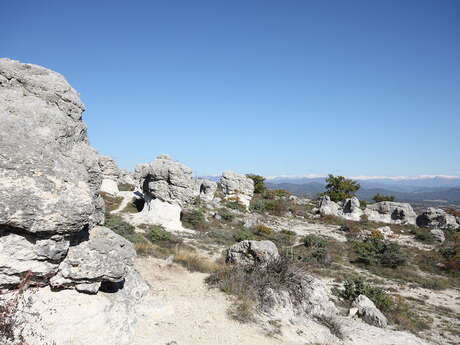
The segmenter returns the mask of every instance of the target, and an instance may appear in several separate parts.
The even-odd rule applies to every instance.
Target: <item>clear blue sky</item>
[[[196,174],[212,174],[227,170],[258,173],[266,175],[324,173],[338,173],[346,175],[402,175],[435,174],[460,175],[460,0],[307,1],[230,0],[98,1],[0,1],[0,55],[45,66],[62,73],[79,92],[87,108],[84,118],[88,125],[91,142],[101,153],[111,155],[125,168],[133,168],[137,163],[148,162],[161,153],[168,153],[193,168]]]

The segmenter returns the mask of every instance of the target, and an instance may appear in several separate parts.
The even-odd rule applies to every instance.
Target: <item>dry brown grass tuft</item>
[[[217,271],[221,268],[221,264],[197,253],[193,250],[181,248],[177,248],[175,252],[173,261],[181,265],[191,272],[195,272],[210,273]]]

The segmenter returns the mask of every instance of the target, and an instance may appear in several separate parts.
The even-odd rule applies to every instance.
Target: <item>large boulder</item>
[[[349,198],[339,204],[331,200],[329,196],[324,196],[320,198],[319,207],[319,211],[321,215],[326,216],[333,216],[343,218],[349,220],[355,221],[359,221],[364,213],[361,209],[359,200],[355,197]]]
[[[107,193],[112,194],[117,194],[119,191],[118,186],[118,182],[121,176],[121,172],[113,158],[106,156],[100,156],[99,163],[101,170],[102,176],[103,178],[100,190]]]
[[[392,202],[388,201],[384,201],[373,204],[367,206],[364,212],[370,221],[393,224],[409,224],[416,225],[416,214],[413,209],[409,203]]]
[[[447,230],[454,230],[460,228],[460,225],[457,221],[456,217],[439,208],[434,208],[430,207],[420,215],[417,217],[416,222],[418,226],[428,228],[437,228]]]
[[[188,167],[181,163],[173,160],[167,155],[160,155],[151,163],[137,165],[135,172],[135,178],[137,179],[145,201],[145,205],[142,211],[138,214],[131,217],[135,223],[159,224],[171,230],[183,230],[180,220],[180,216],[182,208],[192,203],[197,197],[207,201],[211,201],[217,188],[217,183],[203,179],[196,179],[192,177],[192,170]]]
[[[104,204],[99,192],[102,179],[99,154],[88,144],[87,129],[82,120],[84,108],[78,94],[60,74],[41,67],[7,59],[0,59],[0,254],[0,287],[13,287],[18,284],[25,273],[30,271],[32,283],[46,285],[52,279],[61,275],[66,278],[65,287],[74,287],[81,284],[93,284],[90,291],[95,293],[95,286],[106,281],[120,281],[124,279],[131,255],[121,254],[121,248],[113,245],[111,255],[95,255],[100,262],[95,264],[85,260],[93,260],[94,248],[85,248],[97,234],[106,236],[109,244],[113,244],[112,238],[119,237],[107,229],[99,232],[97,225],[104,222]],[[86,267],[77,275],[66,275],[66,265],[80,249],[82,254],[78,258],[80,267]],[[102,263],[108,256],[118,257],[118,253],[127,259],[119,262],[122,267],[116,276],[110,275],[113,269]],[[100,238],[98,242],[104,242],[105,238]]]
[[[224,172],[220,180],[220,183],[225,199],[237,201],[249,208],[254,192],[254,184],[253,180],[244,175],[231,172]]]
[[[387,319],[375,305],[367,296],[363,295],[359,295],[352,303],[352,307],[357,308],[357,312],[360,317],[364,321],[369,324],[377,327],[384,328],[387,326]]]
[[[279,258],[279,254],[276,245],[272,242],[267,240],[261,241],[245,240],[235,244],[227,249],[226,262],[235,264],[239,265],[258,264],[263,264],[273,260]]]

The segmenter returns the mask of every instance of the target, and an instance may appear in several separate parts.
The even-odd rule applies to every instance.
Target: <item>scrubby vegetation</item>
[[[385,267],[396,268],[406,262],[406,257],[397,243],[383,240],[379,238],[369,238],[363,241],[355,241],[353,244],[354,253],[356,254],[355,262],[362,263],[366,265],[380,265]]]
[[[198,230],[202,231],[207,229],[208,228],[208,224],[202,211],[195,209],[193,210],[183,210],[181,213],[181,221],[184,227],[191,229]]]
[[[395,201],[395,197],[390,195],[384,195],[377,193],[378,194],[374,195],[372,199],[376,202],[391,201],[391,202]]]
[[[265,180],[266,179],[262,176],[254,174],[246,174],[247,177],[252,179],[254,183],[254,193],[257,194],[261,194],[265,192],[267,188],[266,187],[264,182]]]
[[[389,311],[394,304],[392,298],[381,288],[372,286],[366,282],[361,278],[357,278],[353,279],[347,279],[343,284],[343,289],[334,289],[333,292],[335,294],[339,297],[346,301],[352,302],[360,295],[364,295],[374,302],[377,308],[384,312]]]
[[[290,260],[282,256],[280,259],[269,262],[267,265],[239,266],[225,266],[210,275],[206,280],[209,285],[216,287],[228,294],[235,296],[235,305],[230,311],[230,315],[235,319],[242,322],[248,322],[253,320],[256,310],[266,310],[271,308],[275,302],[270,296],[269,291],[287,291],[295,306],[301,305],[303,296],[301,289],[298,288],[301,277],[301,273],[292,265]]]
[[[353,197],[360,187],[360,184],[356,181],[346,178],[342,176],[335,176],[330,173],[326,179],[326,192],[323,193],[323,195],[328,195],[333,202],[341,201]]]
[[[104,201],[105,205],[105,212],[108,213],[118,208],[123,200],[123,198],[121,197],[117,197],[110,194],[104,192],[100,192],[100,194]]]

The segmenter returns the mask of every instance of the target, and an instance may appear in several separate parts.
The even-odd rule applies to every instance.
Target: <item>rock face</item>
[[[278,249],[274,243],[270,241],[256,241],[244,240],[230,247],[227,251],[226,258],[226,262],[241,265],[245,265],[257,263],[266,263],[275,259],[279,257]]]
[[[357,312],[360,317],[367,323],[376,327],[385,328],[387,325],[387,319],[367,296],[363,295],[359,295],[352,303],[352,307],[357,308]]]
[[[438,229],[431,229],[430,231],[431,233],[438,242],[443,243],[445,240],[445,235],[443,231],[444,230]]]
[[[448,230],[454,230],[460,228],[460,224],[458,224],[455,216],[449,214],[443,210],[438,208],[434,208],[430,207],[427,210],[417,217],[416,221],[417,225],[421,227],[432,228],[436,228]]]
[[[144,197],[145,205],[141,213],[135,216],[133,220],[138,223],[160,224],[169,229],[176,230],[181,230],[180,214],[183,207],[192,202],[198,197],[210,202],[213,198],[218,185],[214,182],[202,179],[196,179],[192,177],[192,170],[188,167],[181,163],[173,160],[167,155],[159,155],[152,163],[138,165],[135,172],[135,176],[138,181]]]
[[[252,199],[254,192],[254,184],[253,180],[249,178],[244,175],[231,172],[224,172],[220,180],[220,184],[222,188],[224,195],[225,199],[236,200],[238,201],[247,207],[249,207],[250,202]]]
[[[84,107],[77,93],[61,75],[41,67],[0,58],[0,287],[11,287],[18,284],[24,272],[31,272],[33,282],[47,284],[50,280],[63,281],[56,286],[72,287],[80,285],[83,290],[97,292],[96,287],[105,282],[123,281],[125,277],[133,251],[131,245],[109,230],[95,226],[104,222],[104,205],[99,193],[102,178],[98,153],[88,144],[87,129],[81,118]],[[110,256],[104,249],[102,236],[106,236],[111,249]],[[117,267],[109,267],[121,258]]]
[[[100,190],[107,193],[112,194],[116,194],[119,192],[118,187],[118,181],[120,178],[121,173],[117,166],[115,162],[111,157],[105,156],[100,156],[99,163],[101,170],[103,178]]]
[[[342,218],[349,220],[355,221],[359,221],[364,213],[361,209],[359,200],[355,197],[347,199],[341,204],[331,201],[330,196],[324,196],[320,199],[319,210],[320,214],[325,216],[329,215]]]
[[[410,224],[415,225],[416,221],[416,215],[410,204],[406,203],[384,201],[369,205],[368,205],[364,211],[370,221],[380,222],[384,223],[395,224]]]

